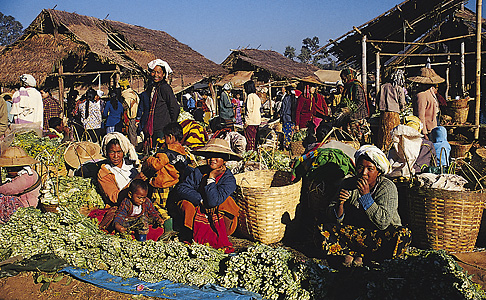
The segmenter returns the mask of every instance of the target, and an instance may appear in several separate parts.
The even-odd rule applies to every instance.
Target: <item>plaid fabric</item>
[[[51,96],[47,96],[49,97],[43,99],[44,114],[43,117],[43,127],[45,131],[49,128],[48,123],[49,119],[53,117],[59,117],[62,112],[62,109],[60,105],[59,101]]]
[[[210,110],[206,103],[204,99],[200,99],[199,101],[198,99],[196,106],[197,108],[201,108],[203,111],[204,112],[210,112]]]
[[[135,216],[131,216],[133,209],[133,204],[129,198],[125,198],[121,203],[117,210],[113,223],[117,223],[122,224],[130,218],[139,217],[144,215],[151,219],[156,221],[162,226],[164,221],[162,219],[159,213],[155,208],[150,199],[146,199],[142,205],[142,211],[139,215]]]
[[[155,208],[159,213],[161,217],[164,222],[169,219],[171,218],[168,213],[167,207],[166,207],[169,194],[173,187],[170,187],[166,188],[154,188],[154,190],[151,198],[154,206]]]

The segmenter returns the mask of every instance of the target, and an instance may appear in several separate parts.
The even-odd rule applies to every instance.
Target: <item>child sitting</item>
[[[170,192],[177,183],[183,181],[185,176],[186,170],[190,161],[186,152],[181,143],[183,136],[182,126],[176,121],[165,126],[163,130],[164,134],[164,142],[163,146],[155,155],[148,158],[143,165],[142,170],[143,175],[149,179],[148,182],[153,187],[153,191],[151,197],[155,207],[159,212],[165,222],[164,226],[164,230],[168,232],[172,231],[172,221],[167,209],[167,200]]]
[[[447,140],[447,131],[445,127],[441,126],[438,126],[433,129],[431,133],[432,139],[436,152],[437,164],[441,166],[448,166],[450,162],[450,155],[451,147]]]
[[[158,212],[154,207],[151,201],[147,198],[148,190],[148,184],[144,181],[140,179],[135,179],[130,183],[128,197],[123,200],[117,210],[113,221],[116,231],[122,233],[133,230],[138,241],[145,241],[149,230],[149,223],[156,224],[162,226],[164,222]]]
[[[70,131],[69,127],[68,127],[63,124],[63,120],[59,117],[53,117],[48,120],[49,129],[49,133],[47,136],[52,139],[53,138],[57,138],[57,137],[61,138],[61,139],[63,143],[72,140]]]

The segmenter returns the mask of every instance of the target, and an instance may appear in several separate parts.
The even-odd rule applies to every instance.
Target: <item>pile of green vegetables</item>
[[[60,138],[39,137],[34,131],[31,131],[26,133],[16,134],[11,146],[18,146],[22,148],[26,151],[28,155],[40,161],[47,166],[55,166],[60,168],[64,166],[64,152],[67,145],[62,143]]]
[[[285,171],[289,172],[292,170],[291,166],[292,160],[290,156],[281,151],[277,150],[271,150],[259,149],[259,152],[252,150],[244,152],[242,156],[244,162],[253,161],[261,163],[263,169],[269,169],[274,170]]]
[[[103,203],[89,179],[61,177],[53,179],[60,205],[59,213],[44,213],[32,207],[19,209],[6,224],[0,226],[0,261],[18,255],[29,258],[38,254],[52,253],[74,266],[91,270],[105,270],[114,275],[126,278],[136,277],[149,282],[156,282],[167,279],[174,282],[200,286],[211,282],[228,288],[241,287],[261,295],[266,299],[325,299],[331,294],[340,294],[336,286],[350,284],[339,273],[310,260],[298,260],[286,249],[257,244],[237,254],[229,255],[205,245],[196,244],[188,245],[177,241],[165,242],[140,242],[125,239],[99,231],[97,222],[79,213],[79,207],[101,207]],[[486,294],[460,268],[451,256],[442,251],[424,251],[420,250],[408,254],[407,258],[388,261],[373,269],[361,268],[362,275],[355,278],[352,283],[359,299],[484,299]],[[275,158],[277,153],[267,153]]]

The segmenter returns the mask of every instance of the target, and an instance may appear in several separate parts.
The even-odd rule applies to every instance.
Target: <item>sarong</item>
[[[247,141],[246,149],[247,151],[252,150],[256,150],[257,147],[256,138],[258,130],[259,125],[249,125],[245,128],[244,133],[245,137]]]

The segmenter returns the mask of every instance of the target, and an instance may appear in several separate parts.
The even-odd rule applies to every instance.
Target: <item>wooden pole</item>
[[[62,74],[63,74],[63,66],[62,62],[63,61],[59,62],[59,66],[58,68],[60,76],[58,77],[59,91],[59,101],[64,115],[64,82]]]
[[[365,94],[366,96],[367,94],[367,71],[366,52],[366,36],[365,34],[362,38],[362,77],[361,79]]]
[[[380,62],[380,52],[377,52],[376,55],[376,75],[375,84],[376,96],[377,98],[380,90],[380,67],[381,69]]]
[[[449,99],[450,81],[450,56],[448,56],[447,60],[446,77],[446,84],[445,99]]]
[[[466,79],[465,76],[465,43],[463,40],[461,43],[461,96],[464,97],[465,93],[465,83]]]
[[[272,100],[272,96],[271,87],[272,89],[271,81],[272,81],[270,77],[269,82],[269,99],[270,115],[270,120],[273,116],[273,109]]]
[[[475,122],[475,139],[479,139],[479,125],[481,97],[481,43],[482,21],[482,0],[476,0],[476,43],[476,99]]]

